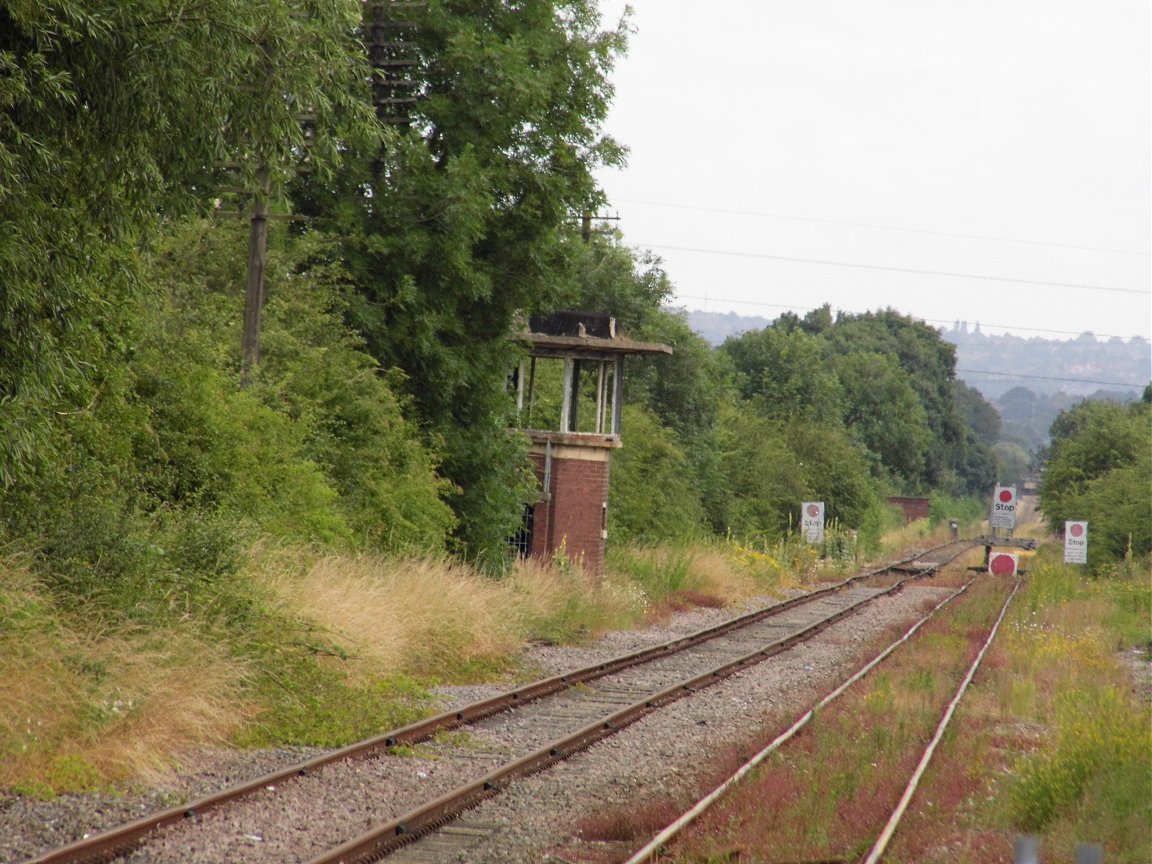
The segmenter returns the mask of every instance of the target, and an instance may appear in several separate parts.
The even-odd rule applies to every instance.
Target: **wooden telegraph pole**
[[[265,271],[267,258],[269,174],[266,164],[257,169],[257,189],[254,197],[249,233],[246,293],[243,324],[241,380],[242,386],[248,386],[251,382],[254,371],[259,362],[261,317],[264,298]]]
[[[417,26],[416,21],[396,19],[396,13],[418,11],[427,7],[425,0],[365,0],[363,29],[373,75],[374,102],[378,119],[391,125],[406,126],[411,122],[409,110],[418,99],[420,82],[409,74],[418,64],[415,49],[403,35]],[[270,174],[267,164],[261,164],[256,173],[256,185],[250,217],[246,289],[242,342],[241,386],[251,385],[259,362],[261,318],[265,294],[265,271],[267,258],[268,220],[276,218],[294,218],[269,216],[268,201],[271,195]]]

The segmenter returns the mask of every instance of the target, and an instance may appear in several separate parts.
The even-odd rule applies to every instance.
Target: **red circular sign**
[[[1003,554],[998,554],[993,557],[990,563],[990,569],[993,574],[998,575],[1010,575],[1014,574],[1016,567],[1016,563],[1014,559],[1011,555]]]
[[[820,508],[816,504],[811,504],[807,509],[807,516],[814,518],[818,516],[820,512]]]
[[[1000,501],[1006,503],[1011,501],[1013,497],[1011,490],[1007,489],[1002,489],[999,494]]]
[[[1079,537],[1083,535],[1084,531],[1084,525],[1077,523],[1070,526],[1070,532],[1073,537]]]

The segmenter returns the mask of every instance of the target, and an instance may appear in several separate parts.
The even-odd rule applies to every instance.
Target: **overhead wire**
[[[663,249],[696,253],[780,261],[857,269],[970,279],[996,282],[1101,291],[1152,296],[1152,289],[1146,290],[1087,284],[989,275],[952,271],[947,271],[879,265],[792,256],[679,246],[663,244],[628,243],[637,249]]]
[[[1046,380],[1067,383],[1082,383],[1106,386],[1119,386],[1139,389],[1145,387],[1148,382],[1138,383],[1111,381],[1103,381],[1088,379],[1023,374],[1021,373],[964,369],[956,368],[957,373],[986,375],[1006,377],[1014,379]]]
[[[733,215],[750,216],[782,220],[865,228],[895,232],[987,241],[995,242],[1108,253],[1143,256],[1148,257],[1150,253],[1145,251],[1016,238],[982,234],[974,234],[897,226],[866,222],[732,209],[630,199],[614,199],[614,203],[631,203],[649,206]]]
[[[712,302],[730,304],[803,311],[803,312],[814,311],[817,307],[805,307],[792,304],[778,304],[707,296],[676,294],[676,300],[694,300],[708,303]],[[1071,331],[1052,328],[1026,327],[996,323],[991,321],[976,321],[980,326],[1006,330],[1078,336],[1090,331]],[[912,315],[918,320],[938,324],[952,324],[956,322],[942,319],[928,318]],[[1092,333],[1096,337],[1106,339],[1126,339],[1130,337],[1113,334]]]

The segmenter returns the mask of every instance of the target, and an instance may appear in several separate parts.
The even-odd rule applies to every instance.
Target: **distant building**
[[[888,503],[900,507],[904,515],[905,524],[929,517],[929,498],[925,497],[899,496],[891,496],[886,499]]]
[[[539,498],[525,505],[522,527],[512,542],[521,555],[548,559],[561,552],[591,573],[599,573],[603,567],[608,529],[608,506],[611,451],[621,446],[621,416],[624,358],[629,355],[673,353],[668,345],[633,341],[617,336],[615,319],[603,313],[559,312],[530,320],[528,329],[516,337],[528,345],[528,355],[515,376],[520,426],[531,441],[530,451],[539,485]]]

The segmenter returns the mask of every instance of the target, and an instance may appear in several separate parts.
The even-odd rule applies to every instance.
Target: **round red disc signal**
[[[1016,556],[1008,554],[994,554],[989,563],[989,569],[995,575],[1015,575],[1018,563]]]

